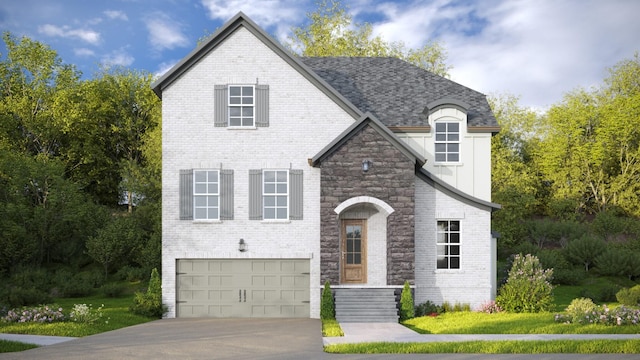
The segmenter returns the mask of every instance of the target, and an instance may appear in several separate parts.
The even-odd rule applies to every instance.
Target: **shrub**
[[[592,236],[586,235],[568,243],[567,247],[565,249],[565,257],[571,262],[577,265],[584,265],[585,271],[589,272],[589,267],[593,264],[596,258],[606,250],[606,245],[602,239]]]
[[[80,304],[74,304],[74,308],[70,313],[69,317],[71,321],[79,323],[92,324],[101,319],[103,315],[102,311],[104,304],[95,310],[93,310],[92,305]]]
[[[478,312],[489,313],[489,314],[494,313],[498,313],[502,311],[500,307],[495,301],[491,300],[480,305]]]
[[[60,290],[64,295],[66,297],[75,298],[84,297],[88,295],[93,291],[94,287],[93,283],[78,276],[75,276],[72,280],[65,284],[60,286]]]
[[[572,300],[570,304],[565,310],[571,319],[571,322],[584,324],[589,322],[589,317],[594,315],[591,314],[597,309],[597,305],[589,298],[578,298]]]
[[[134,303],[130,308],[131,311],[137,314],[150,317],[161,318],[166,311],[166,307],[162,303],[161,279],[156,268],[151,271],[151,275],[146,293],[140,292],[136,292],[134,295]]]
[[[428,300],[427,301],[423,303],[416,306],[414,315],[417,317],[432,315],[436,314],[440,314],[443,312],[442,307],[439,306],[432,302]]]
[[[119,269],[116,274],[116,278],[120,280],[125,280],[130,282],[147,280],[148,272],[144,268],[134,267],[127,265]]]
[[[553,287],[550,282],[553,272],[552,268],[544,270],[541,266],[538,258],[529,254],[523,256],[519,254],[515,257],[506,283],[502,286],[496,299],[496,303],[504,310],[510,312],[525,312],[530,313],[550,310],[554,306],[553,301]]]
[[[586,275],[583,269],[576,269],[570,268],[564,269],[554,269],[552,283],[562,285],[576,285],[580,284],[583,279],[584,279]]]
[[[34,288],[24,288],[16,287],[11,290],[8,299],[9,306],[13,308],[23,306],[37,305],[51,302],[52,300],[50,296],[45,292],[41,290]]]
[[[411,291],[410,285],[408,281],[405,281],[403,289],[401,294],[400,305],[400,320],[402,321],[414,318],[415,315],[413,297]]]
[[[616,292],[616,298],[620,304],[628,306],[637,306],[640,302],[640,285],[637,285],[631,288],[625,288],[621,289],[617,294]]]
[[[100,289],[103,294],[108,297],[115,298],[120,296],[124,293],[125,289],[125,286],[121,284],[117,283],[107,283],[109,284],[104,284]]]
[[[331,290],[329,281],[326,281],[324,287],[322,294],[321,305],[321,319],[326,320],[331,319],[335,319],[335,303],[332,291]]]
[[[62,308],[57,308],[46,306],[40,306],[38,307],[23,307],[20,309],[9,310],[2,320],[6,322],[30,322],[47,323],[63,321],[66,320],[62,312]]]
[[[631,309],[624,306],[621,306],[612,310],[605,305],[601,306],[596,306],[589,312],[583,313],[582,316],[578,316],[576,322],[582,324],[598,324],[618,326],[631,325],[636,325],[640,324],[640,310],[636,309]],[[555,314],[555,322],[560,322],[569,323],[573,322],[572,316],[567,314]]]

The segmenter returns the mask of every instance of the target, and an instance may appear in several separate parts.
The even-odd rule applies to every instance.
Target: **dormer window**
[[[436,122],[435,127],[435,162],[460,162],[460,122]]]

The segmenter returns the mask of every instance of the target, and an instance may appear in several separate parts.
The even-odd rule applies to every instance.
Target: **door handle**
[[[242,302],[242,290],[239,290],[239,302]]]
[[[244,302],[246,302],[246,288],[244,291]]]

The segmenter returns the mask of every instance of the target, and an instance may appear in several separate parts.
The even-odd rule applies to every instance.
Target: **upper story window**
[[[460,269],[460,221],[437,221],[437,241],[436,245],[437,261],[437,269]]]
[[[289,185],[288,183],[289,175],[287,170],[265,170],[263,174],[263,219],[268,220],[285,220],[289,219],[288,210]]]
[[[229,126],[242,127],[254,127],[254,86],[240,86],[230,85],[229,88]]]
[[[193,177],[194,179],[193,193],[194,199],[194,220],[219,220],[219,174],[217,170],[196,170]]]
[[[233,195],[233,170],[229,169],[221,169],[217,170],[207,169],[180,169],[179,192],[179,215],[181,220],[233,220],[233,207],[234,200]]]
[[[269,86],[265,84],[257,84],[253,85],[214,85],[214,127],[220,127],[241,128],[252,129],[269,126]]]
[[[460,124],[457,122],[436,122],[435,127],[435,162],[460,162]]]

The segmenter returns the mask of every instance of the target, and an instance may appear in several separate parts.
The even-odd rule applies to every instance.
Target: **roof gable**
[[[427,163],[425,158],[403,142],[383,124],[372,115],[368,113],[359,118],[361,119],[353,124],[343,132],[309,161],[311,166],[316,166],[338,149],[352,137],[358,133],[363,127],[369,125],[380,134],[395,147],[403,153],[408,159],[416,164],[420,167]]]
[[[236,15],[217,30],[205,41],[200,44],[172,68],[151,84],[152,89],[156,93],[158,97],[162,98],[162,91],[169,86],[210,52],[212,51],[231,36],[238,28],[243,27],[249,31],[307,79],[316,86],[340,106],[355,119],[359,119],[363,113],[346,98],[332,87],[323,79],[301,62],[298,57],[294,56],[243,13],[240,12]]]

